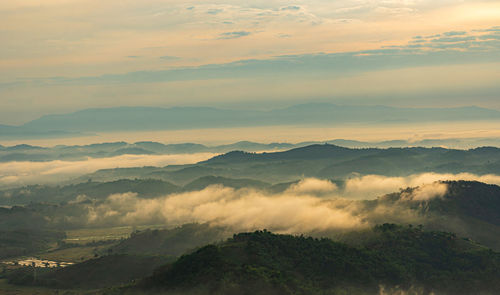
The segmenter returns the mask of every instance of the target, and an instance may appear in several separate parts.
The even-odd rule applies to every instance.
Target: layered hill
[[[500,148],[486,147],[467,150],[460,150],[441,148],[395,148],[381,149],[377,148],[353,149],[327,144],[320,145],[310,145],[281,152],[251,153],[240,151],[233,151],[196,164],[173,166],[158,168],[149,167],[141,168],[105,169],[86,176],[80,179],[89,178],[108,181],[120,178],[153,178],[166,180],[180,185],[184,185],[198,178],[208,176],[217,176],[229,178],[248,178],[270,183],[288,182],[307,177],[314,177],[326,179],[343,179],[353,174],[360,175],[375,174],[389,176],[407,176],[413,174],[428,172],[447,173],[500,174]]]
[[[207,153],[227,153],[233,151],[258,152],[267,151],[284,151],[316,144],[329,144],[349,148],[354,148],[429,147],[444,146],[462,149],[480,146],[493,146],[500,147],[500,138],[470,138],[452,139],[428,139],[417,141],[397,140],[374,142],[367,142],[352,140],[337,139],[324,141],[314,141],[294,143],[263,143],[243,141],[227,144],[210,146],[196,143],[186,143],[166,144],[149,141],[144,141],[132,143],[122,142],[113,142],[84,145],[60,145],[49,147],[45,147],[22,144],[10,146],[0,146],[0,162],[25,161],[40,162],[58,160],[72,161],[90,158],[102,158],[126,155],[165,155]]]

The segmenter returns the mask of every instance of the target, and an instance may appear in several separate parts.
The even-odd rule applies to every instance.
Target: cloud
[[[18,123],[44,114],[93,107],[136,104],[140,102],[150,105],[172,105],[178,103],[178,97],[183,97],[183,103],[190,104],[235,101],[248,98],[234,98],[234,93],[256,97],[246,89],[264,89],[277,92],[275,96],[259,95],[271,99],[337,98],[341,96],[335,87],[328,87],[330,82],[345,71],[344,78],[356,73],[380,69],[414,67],[421,65],[457,64],[498,60],[498,55],[490,53],[474,56],[466,55],[465,51],[498,48],[494,43],[444,45],[408,46],[404,42],[416,34],[427,36],[438,30],[448,33],[453,29],[468,31],[472,25],[486,32],[497,32],[498,28],[488,27],[498,22],[499,1],[392,1],[360,1],[356,0],[291,2],[279,1],[199,1],[193,2],[152,0],[148,1],[96,1],[53,0],[41,1],[18,0],[14,1],[1,1],[0,38],[3,42],[0,52],[1,59],[2,107],[0,118]],[[354,51],[376,48],[383,45],[396,45],[419,51],[400,50],[407,55],[389,53],[378,56],[377,67],[373,68],[373,60],[354,55]],[[166,54],[184,57],[174,64],[193,73],[184,75],[175,69],[167,73],[165,63],[158,62],[158,57]],[[233,38],[238,36],[219,36],[221,32],[229,31],[253,32],[251,38],[240,39],[236,42],[226,42],[222,52],[219,37]],[[340,61],[333,57],[318,64],[309,63],[308,56],[324,51],[331,55],[348,52]],[[321,79],[325,80],[320,93],[315,86],[304,85],[300,98],[283,83],[287,81],[292,85],[315,83]],[[265,60],[266,66],[256,62],[246,67],[234,67],[235,79],[227,73],[230,61]],[[219,79],[228,84],[242,76],[248,77],[250,82],[239,80],[233,88],[217,85],[206,86],[207,80]],[[302,54],[285,65],[276,62],[272,56]],[[418,84],[433,91],[435,84],[417,83],[418,76],[405,79],[406,84]],[[416,99],[408,98],[404,101],[400,98],[396,103],[412,105],[417,104]],[[281,32],[293,32],[294,38],[275,38]],[[126,62],[129,55],[141,55],[140,61]],[[261,77],[265,81],[256,87],[249,84]],[[366,103],[372,98],[361,94],[357,98]],[[435,92],[425,96],[434,101],[440,94]],[[196,81],[186,85],[164,82]],[[440,56],[428,51],[448,50]],[[353,92],[367,87],[350,86]],[[384,85],[398,85],[387,78]],[[481,99],[494,101],[495,94]],[[261,84],[268,81],[273,82],[271,87]],[[228,29],[227,21],[236,24]],[[126,89],[113,83],[126,84]],[[46,77],[66,77],[59,80]],[[395,92],[389,90],[380,97]],[[298,76],[294,82],[289,75]],[[451,21],[443,24],[443,17]],[[209,69],[200,65],[213,65]],[[462,57],[454,51],[462,51]]]
[[[59,160],[44,162],[14,162],[0,163],[0,185],[7,186],[17,186],[31,184],[58,183],[86,174],[94,172],[101,169],[151,166],[162,167],[167,165],[196,163],[211,158],[218,154],[210,153],[201,153],[197,154],[161,155],[125,155],[107,158],[90,158],[80,161],[63,161]]]
[[[414,201],[427,201],[436,198],[442,198],[446,194],[448,190],[448,185],[445,183],[439,182],[435,182],[430,184],[425,184],[413,190],[409,193],[403,193],[402,196],[403,199]]]
[[[280,55],[272,58],[240,60],[228,63],[213,64],[190,67],[180,67],[166,70],[150,71],[139,71],[122,74],[110,74],[98,76],[78,77],[59,77],[24,80],[20,83],[25,85],[106,85],[112,83],[151,83],[180,81],[219,80],[242,78],[250,78],[270,76],[276,79],[278,73],[280,78],[288,75],[310,77],[310,75],[319,77],[323,80],[344,78],[349,76],[376,71],[423,67],[424,66],[447,66],[457,64],[478,64],[499,62],[500,42],[491,38],[484,40],[480,38],[492,34],[470,31],[470,35],[445,37],[429,36],[422,39],[412,39],[407,44],[386,46],[376,49],[337,53],[322,53],[291,55]],[[218,35],[218,39],[235,39],[252,35],[250,31],[238,31],[224,32]],[[0,88],[11,87],[11,83],[0,83]]]
[[[467,51],[473,53],[477,51],[494,52],[500,49],[500,44],[495,43],[491,43],[491,39],[495,40],[495,32],[493,28],[493,31],[485,30],[457,31],[452,31],[441,34],[437,34],[429,36],[416,36],[405,45],[384,47],[386,48],[390,48],[402,50],[418,50],[413,52],[415,53],[433,51],[449,51],[459,49],[463,52]]]
[[[358,185],[367,185],[366,189],[353,191],[351,187],[346,186],[345,190],[339,188],[329,181],[309,178],[292,185],[282,193],[270,193],[264,190],[248,189],[235,189],[217,185],[210,186],[202,190],[173,194],[153,199],[141,199],[134,193],[117,194],[111,195],[104,201],[90,204],[86,201],[87,221],[90,225],[116,225],[163,224],[174,226],[194,222],[226,227],[236,231],[248,231],[265,228],[282,233],[317,233],[366,228],[382,222],[407,223],[422,223],[433,216],[422,216],[417,209],[413,209],[403,201],[423,201],[443,197],[447,191],[447,184],[434,181],[438,179],[464,179],[473,177],[481,180],[500,183],[500,176],[475,176],[471,174],[437,174],[427,173],[404,178],[395,178],[379,176],[372,176],[358,179]],[[395,192],[409,184],[423,183],[416,188],[402,192],[402,201],[392,204],[379,203],[374,206],[369,202],[362,201],[364,196],[372,196],[366,192],[374,188],[380,191]],[[361,194],[354,198],[353,193]]]
[[[286,10],[297,11],[301,9],[301,7],[299,6],[292,5],[290,6],[283,7],[279,10],[286,11]]]
[[[296,184],[292,184],[287,190],[288,193],[302,195],[300,194],[305,194],[320,195],[337,193],[338,189],[337,185],[327,180],[323,180],[314,178],[307,178],[300,181]]]
[[[210,186],[204,190],[172,195],[155,199],[140,199],[133,193],[114,195],[109,196],[105,202],[95,207],[89,206],[88,223],[149,224],[161,222],[170,225],[176,225],[195,222],[227,227],[240,231],[245,231],[266,228],[277,232],[292,233],[320,231],[332,229],[343,229],[367,226],[360,216],[353,215],[356,203],[343,200],[326,200],[310,195],[296,195],[292,193],[287,193],[272,195],[259,191],[246,189],[236,190],[220,186]]]
[[[472,36],[465,36],[461,37],[442,37],[430,40],[432,41],[430,42],[459,42],[472,41],[476,40],[476,37]]]
[[[465,35],[468,33],[464,31],[451,31],[443,33],[443,35],[448,36],[460,36]]]
[[[225,10],[223,9],[210,9],[206,12],[207,14],[216,15],[223,12]]]
[[[480,39],[485,40],[492,40],[490,39],[496,40],[500,40],[500,34],[490,34],[486,35],[483,35],[479,37]]]
[[[219,39],[234,39],[244,37],[249,35],[252,33],[245,31],[235,31],[233,32],[229,32],[221,33]]]
[[[341,193],[344,197],[355,199],[373,199],[379,196],[393,192],[409,187],[425,187],[425,185],[432,184],[440,181],[455,180],[477,181],[492,184],[500,185],[500,175],[487,174],[485,175],[479,175],[468,173],[460,173],[456,174],[446,173],[443,174],[430,172],[426,173],[416,174],[404,177],[391,177],[379,175],[371,175],[352,177],[346,180],[344,188]],[[423,190],[416,196],[416,199],[425,199],[426,196],[432,195],[429,191]],[[431,190],[440,191],[437,187],[427,187]]]
[[[400,188],[408,187],[409,182],[403,177],[390,177],[379,175],[365,175],[367,176],[362,176],[350,178],[346,180],[344,189],[343,194],[352,198],[365,198],[363,199],[375,198],[381,195],[396,191]]]

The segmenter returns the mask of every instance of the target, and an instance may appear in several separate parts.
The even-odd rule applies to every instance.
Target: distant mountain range
[[[316,125],[354,123],[386,124],[397,123],[479,120],[500,120],[500,111],[476,107],[440,108],[400,108],[384,106],[352,106],[328,104],[312,103],[267,111],[222,109],[205,107],[176,107],[170,108],[148,107],[127,107],[88,109],[67,114],[47,115],[19,126],[0,125],[0,138],[26,138],[68,136],[73,136],[97,132],[158,130],[175,130],[209,128],[240,127],[286,125]]]
[[[211,146],[194,143],[164,144],[148,141],[134,143],[116,142],[72,146],[60,145],[52,147],[43,147],[24,144],[12,146],[0,146],[0,162],[23,161],[80,160],[84,160],[88,157],[95,158],[101,158],[125,155],[163,155],[209,153],[225,153],[233,151],[256,152],[284,151],[316,144],[327,144],[350,148],[388,148],[423,147],[473,148],[483,146],[491,146],[500,147],[500,138],[483,139],[429,139],[417,141],[397,140],[373,142],[340,139],[330,140],[321,142],[317,141],[294,143],[271,143],[267,144],[247,141],[242,141],[230,144]]]

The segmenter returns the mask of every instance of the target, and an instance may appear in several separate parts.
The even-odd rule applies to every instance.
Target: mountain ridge
[[[284,125],[309,125],[340,124],[353,122],[374,124],[396,122],[425,122],[483,120],[500,120],[500,111],[474,106],[447,108],[410,108],[382,106],[372,106],[340,105],[325,103],[310,103],[265,111],[255,110],[227,109],[208,107],[136,107],[128,106],[109,108],[93,108],[81,110],[71,113],[46,115],[18,126],[0,125],[0,136],[4,137],[27,136],[37,136],[77,135],[83,133],[123,131],[171,130],[236,127],[250,127]]]

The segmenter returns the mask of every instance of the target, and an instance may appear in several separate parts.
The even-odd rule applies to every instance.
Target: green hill
[[[422,218],[422,223],[425,223],[427,227],[440,230],[452,231],[460,235],[469,237],[483,244],[496,250],[500,250],[500,206],[500,186],[493,185],[472,181],[446,181],[442,183],[447,185],[447,192],[441,197],[432,198],[428,200],[414,200],[404,197],[410,195],[419,188],[409,188],[397,193],[390,194],[373,201],[369,201],[366,203],[375,203],[379,205],[389,206],[393,208],[410,208],[419,214]]]
[[[224,243],[206,246],[193,253],[181,257],[173,264],[164,266],[155,271],[154,275],[142,281],[135,288],[127,289],[130,294],[141,292],[165,292],[169,294],[379,294],[381,285],[388,289],[419,290],[424,294],[495,294],[500,288],[500,254],[494,251],[463,247],[464,241],[457,238],[453,234],[442,232],[424,231],[419,228],[405,228],[389,224],[385,224],[374,228],[377,238],[361,247],[353,247],[327,239],[314,239],[301,236],[277,235],[266,231],[238,234]]]

